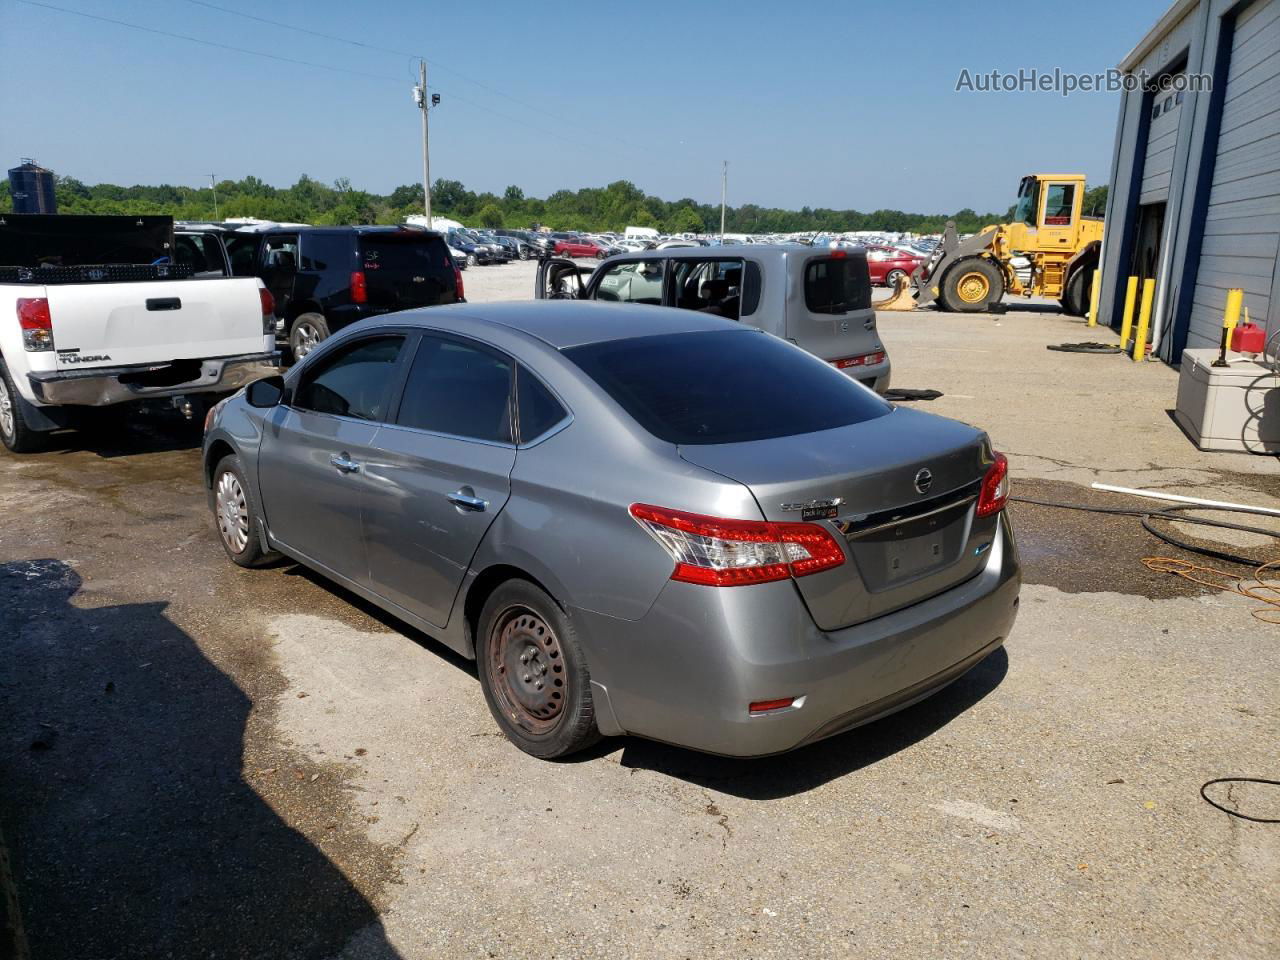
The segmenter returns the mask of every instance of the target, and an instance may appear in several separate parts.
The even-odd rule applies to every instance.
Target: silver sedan
[[[258,567],[281,555],[314,569],[476,661],[482,689],[498,726],[519,748],[545,759],[578,751],[602,735],[634,734],[725,755],[754,756],[785,751],[889,714],[954,681],[1004,642],[1015,619],[1021,575],[1007,517],[1007,463],[977,428],[890,404],[807,352],[756,329],[698,312],[632,305],[547,301],[439,307],[364,321],[327,340],[285,377],[260,381],[210,412],[204,446],[205,479],[221,542],[234,563]]]

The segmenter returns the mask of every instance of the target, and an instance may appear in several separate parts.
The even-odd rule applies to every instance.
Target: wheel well
[[[288,310],[287,319],[290,323],[303,313],[317,313],[324,316],[324,312],[321,306],[318,302],[312,300],[300,301],[290,301]]]
[[[463,611],[467,642],[473,657],[475,656],[475,641],[477,633],[479,617],[487,600],[503,583],[516,579],[526,580],[545,592],[564,611],[564,604],[537,578],[517,566],[500,564],[488,568],[481,572],[469,589],[465,599]]]
[[[224,440],[219,439],[214,441],[210,446],[205,463],[205,479],[207,487],[211,487],[213,480],[213,472],[220,461],[228,455],[234,455],[234,448]]]

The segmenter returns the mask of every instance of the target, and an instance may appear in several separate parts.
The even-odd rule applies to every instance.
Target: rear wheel
[[[1091,301],[1093,265],[1087,264],[1078,267],[1069,278],[1061,302],[1065,313],[1074,316],[1086,316]]]
[[[551,597],[529,581],[515,579],[500,585],[487,600],[479,618],[476,640],[478,673],[485,699],[501,730],[517,747],[535,757],[553,759],[581,750],[599,739],[585,658],[569,619]]]
[[[895,288],[899,278],[905,278],[907,275],[905,271],[896,268],[889,271],[885,277],[885,285],[893,290]]]
[[[947,270],[940,288],[940,298],[944,307],[949,310],[959,312],[987,312],[992,304],[1000,300],[1004,292],[1003,278],[998,268],[989,260],[977,256],[960,260]]]
[[[302,359],[331,334],[324,316],[318,313],[305,313],[298,316],[292,324],[290,335],[290,345],[295,361]]]
[[[19,395],[4,361],[0,359],[0,440],[7,449],[15,453],[26,453],[37,449],[42,438],[42,433],[33,430],[26,424]]]

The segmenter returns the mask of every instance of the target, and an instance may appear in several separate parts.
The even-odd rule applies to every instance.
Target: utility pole
[[[413,91],[414,99],[422,113],[423,168],[424,208],[428,229],[431,227],[431,196],[429,154],[428,112],[430,107],[439,103],[439,95],[427,96],[426,63],[425,59],[420,59],[419,70],[419,82]]]
[[[210,173],[211,187],[213,193],[214,215],[215,222],[219,219],[218,214],[218,209],[216,193],[216,182],[215,173]]]
[[[727,182],[727,173],[728,161],[724,159],[722,171],[722,191],[721,214],[720,239],[722,246],[724,241],[726,210]]]

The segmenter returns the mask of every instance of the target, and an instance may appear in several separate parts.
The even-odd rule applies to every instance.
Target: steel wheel
[[[986,275],[979,271],[974,270],[966,273],[959,278],[956,288],[959,299],[965,303],[970,304],[984,303],[988,299],[991,288],[990,282]]]
[[[16,425],[13,399],[3,378],[0,376],[0,432],[7,440],[13,441],[16,431]]]
[[[323,338],[317,328],[307,321],[301,321],[295,327],[295,343],[292,349],[296,360],[304,357],[316,347]]]
[[[559,640],[549,624],[527,606],[512,606],[503,611],[495,620],[488,646],[491,674],[495,680],[493,693],[503,714],[512,724],[532,735],[546,734],[555,728],[561,717],[565,700],[565,675]]]
[[[249,538],[249,511],[244,491],[236,475],[230,470],[225,470],[219,478],[216,492],[217,522],[220,535],[231,553],[238,554],[244,552]]]

